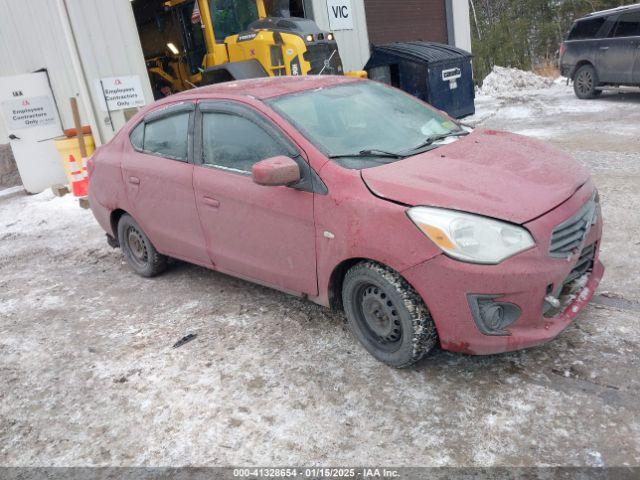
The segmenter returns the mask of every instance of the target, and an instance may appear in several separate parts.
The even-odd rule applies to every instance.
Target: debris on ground
[[[621,294],[616,292],[608,291],[604,291],[600,292],[600,295],[608,298],[617,299],[624,299],[624,296]]]
[[[197,334],[191,333],[183,337],[173,345],[173,348],[178,348],[194,340],[197,336]]]

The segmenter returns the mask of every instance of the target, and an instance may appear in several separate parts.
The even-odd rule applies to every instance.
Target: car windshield
[[[366,168],[378,164],[391,162],[433,147],[431,143],[447,136],[467,133],[460,126],[415,98],[400,91],[374,81],[351,83],[273,98],[268,103],[291,122],[315,145],[326,154],[347,168]]]

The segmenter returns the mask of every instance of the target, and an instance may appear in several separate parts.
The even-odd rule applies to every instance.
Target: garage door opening
[[[155,99],[159,99],[180,91],[196,87],[202,80],[202,70],[229,62],[225,40],[234,35],[247,31],[253,22],[264,16],[279,17],[302,17],[311,18],[310,2],[306,0],[199,0],[135,0],[131,2],[150,81]],[[206,24],[212,25],[213,36],[207,38]],[[218,80],[232,80],[227,78],[222,77]],[[203,4],[210,8],[200,8]]]
[[[446,8],[445,0],[408,0],[400,2],[390,2],[386,0],[365,0],[366,16],[370,42],[374,45],[382,45],[394,42],[425,41],[432,41],[442,43],[448,43]]]

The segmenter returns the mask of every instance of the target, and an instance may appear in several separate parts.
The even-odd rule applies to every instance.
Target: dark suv
[[[640,86],[640,4],[637,4],[594,13],[575,21],[560,49],[560,67],[562,75],[574,80],[574,90],[577,97],[582,99],[595,97],[607,86],[633,85]]]

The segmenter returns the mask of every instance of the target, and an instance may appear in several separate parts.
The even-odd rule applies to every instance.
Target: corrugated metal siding
[[[100,99],[95,87],[95,81],[101,78],[117,76],[140,75],[147,103],[154,101],[131,5],[129,0],[67,0],[68,9],[84,71],[96,113],[98,125],[105,140],[113,136],[113,130],[108,124],[108,114],[100,110]],[[112,117],[116,131],[125,124],[124,114],[120,112],[112,112]]]
[[[366,11],[369,36],[371,43],[378,45],[394,42],[411,41],[421,40],[448,43],[447,22],[445,0],[408,0],[400,2],[391,2],[387,0],[364,0]]]
[[[35,71],[46,67],[50,77],[55,98],[60,108],[65,128],[72,123],[71,114],[62,107],[68,104],[68,98],[78,93],[71,62],[66,54],[66,45],[63,32],[60,26],[55,2],[51,0],[0,0],[0,71],[0,76],[18,75]],[[7,143],[7,134],[3,120],[0,115],[0,143]]]
[[[351,4],[354,18],[354,30],[339,31],[335,33],[345,70],[362,70],[370,55],[369,44],[369,38],[367,34],[367,23],[363,0],[351,0]],[[315,21],[321,29],[329,30],[329,18],[326,0],[313,0],[313,16]]]
[[[55,98],[60,108],[64,128],[73,126],[68,99],[79,92],[55,0],[0,0],[0,76],[26,73],[42,68],[47,68],[51,79]],[[95,79],[123,75],[140,75],[147,102],[154,101],[149,82],[131,5],[129,0],[67,0],[69,13],[80,56],[102,138],[105,142],[113,136],[112,128],[105,121],[108,115],[100,110],[100,105],[94,85]],[[116,111],[112,115],[116,132],[124,123],[124,114]],[[0,119],[0,144],[6,137],[6,130]],[[81,115],[85,122],[83,105],[81,103]]]

